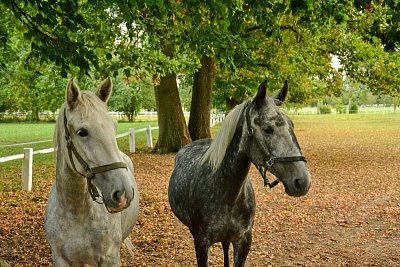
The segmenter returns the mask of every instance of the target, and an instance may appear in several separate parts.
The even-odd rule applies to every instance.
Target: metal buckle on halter
[[[268,172],[274,163],[274,158],[270,158],[270,159],[265,161],[265,165],[256,165],[257,170],[258,170],[262,177],[264,182],[264,187],[268,187],[267,186],[271,189],[277,185],[280,181],[281,180],[277,179],[271,183],[268,178],[267,175],[267,170]]]
[[[274,163],[274,158],[270,158],[270,159],[266,161],[266,169],[269,170],[272,166]]]
[[[65,136],[65,138],[68,146],[72,141],[72,140],[70,136]]]
[[[91,177],[87,177],[87,184],[89,193],[92,198],[92,200],[99,204],[104,204],[104,200],[102,196],[99,193],[96,186],[93,184],[92,183],[91,179],[93,178]]]

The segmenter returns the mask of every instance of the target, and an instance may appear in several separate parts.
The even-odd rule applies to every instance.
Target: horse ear
[[[257,95],[255,96],[254,101],[257,106],[257,107],[261,107],[264,100],[266,96],[266,81],[265,81],[261,83],[258,89]]]
[[[111,80],[109,77],[104,80],[103,80],[97,90],[96,94],[103,102],[107,103],[111,96],[112,90],[113,85]]]
[[[80,97],[81,97],[81,93],[79,87],[78,87],[73,79],[71,79],[68,83],[66,89],[66,101],[68,105],[71,109],[75,108]]]
[[[289,88],[288,86],[288,82],[286,80],[281,90],[274,96],[275,104],[279,106],[279,105],[283,104],[287,96]]]

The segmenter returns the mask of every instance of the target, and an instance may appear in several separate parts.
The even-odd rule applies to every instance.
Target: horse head
[[[87,179],[88,190],[94,201],[101,196],[108,211],[112,213],[121,211],[129,206],[133,197],[133,186],[128,167],[126,162],[124,162],[116,141],[116,124],[108,113],[106,105],[112,93],[112,81],[108,78],[100,84],[96,93],[80,90],[73,80],[70,80],[66,88],[66,103],[63,107],[64,117],[64,129],[66,144],[66,148],[63,152],[70,170],[72,172],[79,174]],[[101,195],[97,192],[101,191]]]
[[[278,181],[283,183],[287,194],[291,196],[303,196],[308,192],[311,182],[311,178],[306,163],[307,162],[296,139],[293,122],[277,107],[284,102],[288,92],[288,85],[286,81],[281,90],[273,97],[267,96],[265,82],[259,86],[258,92],[252,101],[248,102],[245,112],[247,129],[246,130],[247,139],[246,149],[247,155],[263,176],[265,180],[266,185],[274,186],[276,182],[271,185],[266,177],[266,171],[270,172],[277,177]]]

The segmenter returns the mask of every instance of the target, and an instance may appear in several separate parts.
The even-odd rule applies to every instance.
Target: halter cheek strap
[[[250,111],[250,102],[246,109],[246,122],[248,129],[248,131],[250,138],[254,138],[257,143],[259,147],[263,152],[266,157],[270,157],[264,160],[263,164],[259,165],[252,162],[256,167],[259,172],[263,178],[264,182],[264,187],[268,186],[271,189],[277,185],[281,180],[277,179],[271,183],[269,181],[266,172],[270,170],[272,166],[276,163],[284,163],[300,161],[307,162],[307,159],[303,156],[278,157],[273,157],[271,153],[266,150],[260,142],[255,136],[255,132],[253,127],[251,126]]]
[[[66,109],[64,109],[64,121],[65,137],[67,144],[69,158],[73,169],[77,173],[83,177],[87,179],[88,190],[93,200],[99,203],[97,199],[101,197],[97,189],[97,187],[92,184],[92,178],[94,178],[96,174],[101,173],[120,168],[127,168],[127,164],[123,162],[117,162],[109,164],[99,166],[95,167],[90,167],[85,160],[81,157],[73,143],[67,126]],[[84,174],[78,171],[74,161],[73,154],[85,171]]]

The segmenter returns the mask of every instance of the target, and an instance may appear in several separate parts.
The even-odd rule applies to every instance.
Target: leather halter
[[[280,181],[281,180],[277,179],[271,183],[269,181],[267,177],[266,172],[270,170],[272,166],[276,163],[284,163],[300,161],[307,162],[307,159],[303,156],[298,156],[278,157],[274,157],[271,152],[267,152],[260,142],[254,135],[254,129],[251,125],[250,112],[250,104],[251,103],[247,104],[246,113],[246,122],[248,129],[248,133],[250,137],[254,137],[259,146],[264,153],[266,157],[269,157],[260,165],[258,165],[253,162],[252,163],[254,164],[264,180],[264,187],[267,186],[271,189],[277,185]]]
[[[66,108],[64,108],[64,121],[65,137],[67,144],[69,158],[74,171],[83,177],[87,179],[88,190],[90,195],[91,195],[92,199],[98,203],[103,204],[97,200],[101,197],[96,187],[92,183],[92,178],[94,178],[96,174],[101,173],[120,168],[127,168],[127,164],[123,162],[117,162],[109,164],[99,166],[95,167],[90,167],[87,163],[81,156],[78,152],[72,141],[67,125]],[[73,154],[83,168],[84,168],[85,172],[84,174],[78,171],[76,168],[72,154]]]

